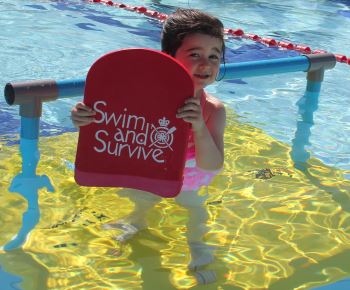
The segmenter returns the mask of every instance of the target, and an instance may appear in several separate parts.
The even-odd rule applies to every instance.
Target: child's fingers
[[[94,121],[92,120],[93,121],[89,120],[72,120],[73,123],[76,128],[77,126],[77,128],[91,124]]]
[[[181,113],[187,111],[193,111],[199,113],[201,112],[201,106],[198,104],[193,102],[189,102],[187,103],[182,107],[178,109],[177,113]]]
[[[75,127],[79,127],[88,125],[95,121],[95,119],[93,116],[97,113],[92,110],[92,109],[81,102],[79,102],[72,108],[71,113],[71,119]]]
[[[178,112],[190,111],[194,111],[199,112],[201,110],[200,106],[197,105],[192,103],[188,103],[190,104],[187,104],[178,110]]]
[[[197,112],[191,111],[183,111],[185,112],[181,112],[177,114],[176,115],[177,118],[197,118],[199,117]]]
[[[79,122],[91,123],[92,122],[95,120],[93,117],[89,117],[76,115],[72,115],[71,119],[74,121]]]
[[[94,116],[96,114],[92,109],[88,107],[84,104],[83,103],[79,103],[74,107],[72,108],[71,113],[72,116],[77,116],[77,117],[81,116],[85,117]]]
[[[181,119],[184,120],[186,122],[190,123],[194,123],[197,119],[193,117],[185,117]]]
[[[92,111],[92,109],[88,106],[81,102],[78,102],[75,107],[76,108],[82,110],[88,111]]]
[[[96,113],[93,111],[78,110],[74,112],[71,113],[74,115],[78,117],[90,117],[95,115]]]
[[[185,105],[178,109],[176,116],[177,118],[181,118],[185,121],[190,123],[197,122],[202,119],[201,114],[202,110],[200,104],[200,100],[196,98],[190,98],[185,101]]]
[[[95,113],[90,107],[81,102],[79,102],[79,104],[78,102],[74,108],[73,106],[73,111],[84,112]]]
[[[200,105],[200,99],[192,97],[193,98],[189,98],[185,100],[185,104],[192,103],[199,105]]]

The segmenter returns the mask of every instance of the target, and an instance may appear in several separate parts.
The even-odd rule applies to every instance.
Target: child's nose
[[[210,66],[210,63],[208,59],[202,58],[204,59],[201,59],[200,67],[201,66],[202,67],[206,67]]]

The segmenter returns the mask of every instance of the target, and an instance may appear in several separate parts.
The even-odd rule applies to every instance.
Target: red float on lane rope
[[[328,51],[318,49],[312,50],[308,45],[294,44],[292,42],[284,41],[277,41],[272,38],[262,37],[258,35],[249,33],[245,33],[242,29],[238,28],[238,29],[225,28],[224,33],[234,37],[240,37],[250,39],[256,42],[262,43],[268,46],[275,46],[280,47],[285,49],[298,51],[304,54],[313,54],[324,53]],[[99,3],[107,5],[112,6],[118,7],[130,11],[134,11],[159,20],[162,23],[168,16],[168,15],[155,11],[149,10],[145,7],[141,6],[131,6],[111,1],[103,0],[88,0],[89,2],[94,3]],[[350,57],[344,55],[338,54],[334,54],[338,62],[345,63],[350,65]]]

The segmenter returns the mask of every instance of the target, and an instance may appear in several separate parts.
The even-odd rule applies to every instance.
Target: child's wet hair
[[[184,38],[189,35],[199,33],[207,35],[218,38],[222,41],[222,52],[224,53],[225,46],[224,37],[224,28],[223,24],[220,20],[213,16],[195,9],[177,9],[174,13],[169,15],[163,26],[163,29],[161,39],[161,43],[162,51],[174,57],[178,49],[182,44]]]

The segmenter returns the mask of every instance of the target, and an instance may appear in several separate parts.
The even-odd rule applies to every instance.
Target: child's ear
[[[225,77],[226,71],[226,64],[224,60],[223,63],[223,73],[221,69],[220,68],[215,78],[216,81],[220,81]]]

